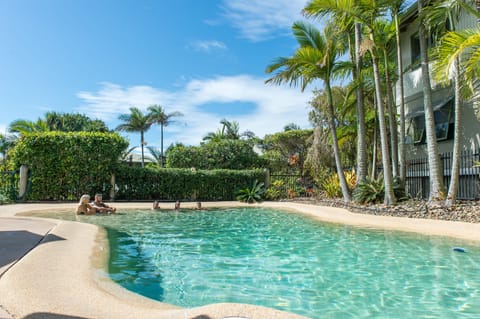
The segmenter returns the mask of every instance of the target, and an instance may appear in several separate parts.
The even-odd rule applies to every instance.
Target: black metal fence
[[[475,163],[480,161],[480,153],[478,149],[477,151],[462,151],[460,157],[459,182],[459,186],[457,198],[464,200],[476,200],[480,199],[480,167],[475,166]],[[416,159],[407,161],[406,184],[407,191],[413,198],[428,198],[430,190],[429,187],[429,172],[428,157]],[[443,174],[443,181],[446,187],[450,184],[453,156],[452,152],[440,154]]]

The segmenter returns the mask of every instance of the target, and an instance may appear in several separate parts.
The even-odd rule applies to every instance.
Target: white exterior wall
[[[401,34],[402,59],[404,70],[404,78],[405,110],[406,115],[413,111],[423,107],[423,94],[422,71],[420,65],[411,69],[411,37],[418,32],[418,23],[414,20]],[[461,140],[462,144],[462,150],[474,150],[480,148],[480,114],[478,114],[471,103],[464,103],[462,118],[463,123]],[[439,103],[449,96],[453,96],[453,90],[450,88],[443,88],[432,80],[432,88],[434,92],[432,99],[433,106]],[[411,144],[406,144],[407,159],[410,159],[427,156],[426,144],[421,144],[417,145]],[[477,22],[475,17],[469,14],[462,14],[457,29],[462,29],[475,27]],[[453,148],[453,140],[438,141],[439,153],[451,152]],[[396,90],[398,93],[399,86],[397,82]],[[397,95],[397,107],[400,102]],[[409,124],[407,119],[406,127]]]

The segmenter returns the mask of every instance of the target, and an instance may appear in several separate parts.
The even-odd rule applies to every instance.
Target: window
[[[453,99],[450,98],[434,106],[434,116],[436,135],[438,142],[452,138],[451,129],[453,126]],[[410,118],[407,130],[407,138],[406,143],[420,144],[425,143],[425,117],[423,109],[412,113],[406,118]]]
[[[411,61],[412,65],[420,64],[421,60],[420,41],[418,33],[415,34],[410,37],[411,47]],[[429,49],[433,46],[434,42],[432,36],[429,36],[427,42],[427,49]]]
[[[422,115],[411,118],[407,132],[408,138],[407,143],[410,143],[419,144],[424,142],[425,128],[425,118],[423,114]]]
[[[448,138],[448,134],[450,125],[452,120],[451,117],[453,105],[452,100],[451,100],[434,112],[436,135],[438,141],[445,140]]]

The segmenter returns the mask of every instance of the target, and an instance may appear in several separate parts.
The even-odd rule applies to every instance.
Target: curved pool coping
[[[305,317],[268,308],[242,304],[214,304],[201,307],[186,309],[152,300],[129,291],[111,281],[104,272],[108,246],[104,232],[101,228],[94,225],[76,222],[23,216],[17,215],[26,213],[33,214],[47,210],[59,210],[74,209],[76,204],[17,204],[0,206],[0,223],[3,230],[16,222],[16,229],[22,228],[43,238],[39,243],[33,243],[34,249],[28,250],[0,276],[0,318],[2,308],[14,318],[110,318],[127,317],[131,318],[186,319],[218,319],[232,317],[242,317],[252,319],[277,319],[284,318],[299,319]],[[480,241],[480,224],[435,220],[380,216],[352,213],[344,209],[289,202],[265,202],[254,206],[276,208],[306,214],[321,221],[371,228],[405,231],[437,236],[445,236],[473,242],[477,245]],[[120,209],[149,209],[152,203],[114,203]],[[230,207],[249,206],[237,202],[204,202],[203,207]],[[182,203],[182,208],[193,208],[196,203]],[[173,203],[161,205],[163,208],[173,208]]]

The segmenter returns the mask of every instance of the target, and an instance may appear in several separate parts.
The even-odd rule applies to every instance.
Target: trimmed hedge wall
[[[159,170],[150,168],[132,167],[125,165],[120,165],[115,175],[116,185],[115,200],[200,200],[204,201],[217,200],[234,200],[237,191],[251,185],[255,179],[264,182],[266,178],[266,173],[262,170],[204,170],[164,168]]]
[[[111,176],[118,165],[121,154],[128,147],[128,142],[116,133],[80,132],[47,132],[23,135],[15,146],[11,158],[17,170],[21,165],[27,165],[31,173],[31,188],[27,196],[27,200],[78,200],[83,193],[92,195],[97,192],[101,192],[107,196],[111,188],[110,181]]]

